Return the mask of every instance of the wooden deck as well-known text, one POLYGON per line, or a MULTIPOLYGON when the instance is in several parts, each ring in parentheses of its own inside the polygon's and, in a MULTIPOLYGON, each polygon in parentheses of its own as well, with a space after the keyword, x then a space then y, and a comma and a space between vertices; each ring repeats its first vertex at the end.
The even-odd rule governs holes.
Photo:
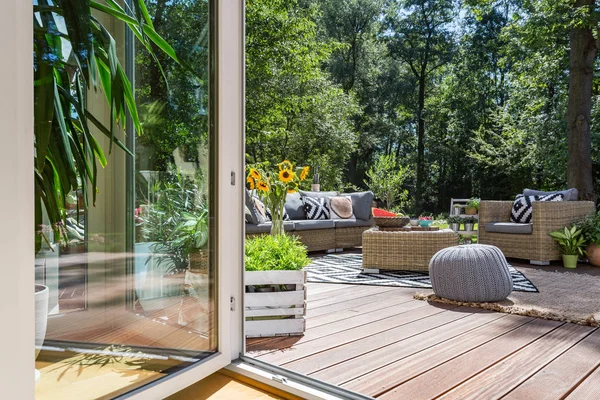
POLYGON ((430 304, 412 299, 416 289, 330 284, 308 284, 307 330, 303 337, 294 337, 248 340, 247 349, 251 356, 366 395, 386 399, 490 399, 495 398, 518 399, 600 399, 600 329, 590 327, 440 304, 430 304))

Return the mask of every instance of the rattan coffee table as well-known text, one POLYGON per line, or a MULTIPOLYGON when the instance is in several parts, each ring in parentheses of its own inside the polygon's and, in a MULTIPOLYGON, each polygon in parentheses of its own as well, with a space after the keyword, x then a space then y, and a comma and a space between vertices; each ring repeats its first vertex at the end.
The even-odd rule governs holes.
POLYGON ((364 272, 377 273, 381 270, 397 270, 428 271, 430 259, 435 253, 444 248, 459 245, 459 235, 450 229, 443 229, 435 231, 382 231, 375 227, 364 232, 362 236, 362 260, 364 272))

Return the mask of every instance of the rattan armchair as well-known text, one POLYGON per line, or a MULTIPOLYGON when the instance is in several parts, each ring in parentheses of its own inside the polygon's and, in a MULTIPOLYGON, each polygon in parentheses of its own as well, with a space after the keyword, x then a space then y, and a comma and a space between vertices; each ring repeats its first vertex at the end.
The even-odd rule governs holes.
POLYGON ((513 201, 481 201, 479 211, 479 234, 478 243, 492 245, 501 249, 506 257, 513 258, 527 259, 533 264, 546 265, 553 260, 560 260, 561 256, 557 244, 547 233, 563 228, 595 211, 595 204, 589 201, 537 202, 533 202, 532 227, 532 234, 521 234, 486 232, 486 224, 492 222, 509 222, 513 201))

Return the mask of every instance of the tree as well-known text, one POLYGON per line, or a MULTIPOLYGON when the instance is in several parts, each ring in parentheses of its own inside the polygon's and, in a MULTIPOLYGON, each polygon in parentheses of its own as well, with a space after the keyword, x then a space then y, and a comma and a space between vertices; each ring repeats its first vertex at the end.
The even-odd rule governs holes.
POLYGON ((425 167, 425 104, 429 85, 433 76, 440 68, 450 62, 452 58, 453 38, 450 28, 450 24, 455 14, 453 1, 449 0, 401 0, 391 4, 386 13, 386 18, 388 29, 389 51, 393 57, 408 65, 417 82, 418 98, 416 107, 417 131, 417 147, 416 170, 415 205, 417 211, 421 211, 423 204, 423 184, 426 178, 425 167))
POLYGON ((367 174, 368 180, 365 181, 370 190, 374 193, 375 197, 382 201, 387 209, 391 209, 395 206, 401 208, 408 195, 408 191, 403 186, 404 182, 407 177, 408 169, 406 166, 399 165, 396 159, 395 155, 381 155, 375 162, 373 166, 368 170, 367 174))
POLYGON ((590 133, 592 101, 592 89, 597 51, 600 47, 600 28, 594 16, 595 0, 576 0, 574 8, 582 18, 575 20, 570 32, 569 97, 567 109, 568 149, 569 154, 568 167, 568 181, 569 187, 577 187, 580 199, 587 200, 595 200, 591 153, 591 137, 590 133))

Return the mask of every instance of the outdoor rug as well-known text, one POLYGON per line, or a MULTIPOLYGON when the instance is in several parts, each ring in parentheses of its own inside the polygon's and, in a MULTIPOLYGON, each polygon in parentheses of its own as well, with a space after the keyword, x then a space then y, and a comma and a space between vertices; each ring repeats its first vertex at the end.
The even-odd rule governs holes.
POLYGON ((519 270, 524 271, 539 289, 539 293, 512 292, 506 300, 494 303, 474 303, 458 302, 437 297, 431 290, 426 290, 416 293, 414 297, 420 300, 424 300, 434 303, 442 303, 481 308, 506 313, 593 326, 600 326, 600 274, 597 267, 590 267, 578 268, 573 271, 567 270, 561 266, 552 265, 545 267, 518 266, 519 270))
MULTIPOLYGON (((333 254, 313 259, 311 264, 304 269, 307 271, 307 281, 314 283, 323 283, 346 284, 402 287, 424 289, 432 288, 429 276, 426 272, 404 271, 381 271, 377 274, 373 273, 362 273, 362 254, 350 253, 347 254, 333 254)), ((511 266, 508 266, 512 276, 514 291, 536 293, 539 291, 534 284, 520 272, 511 266)))

